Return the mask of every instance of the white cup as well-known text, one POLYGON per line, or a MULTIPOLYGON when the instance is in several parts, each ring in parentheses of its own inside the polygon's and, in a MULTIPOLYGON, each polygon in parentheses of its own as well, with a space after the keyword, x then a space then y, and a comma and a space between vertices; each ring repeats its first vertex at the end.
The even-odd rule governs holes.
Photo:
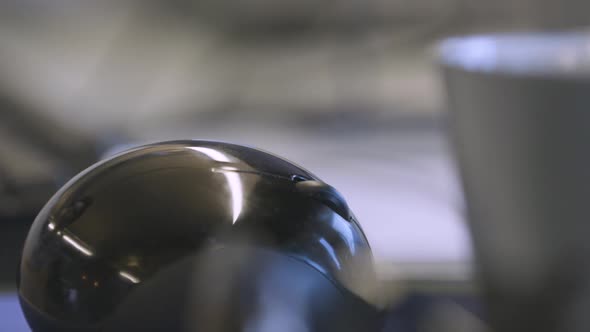
POLYGON ((573 33, 485 35, 449 39, 441 43, 439 58, 447 91, 451 133, 466 196, 470 225, 480 280, 489 311, 492 326, 495 331, 530 331, 541 332, 590 331, 590 34, 573 33))

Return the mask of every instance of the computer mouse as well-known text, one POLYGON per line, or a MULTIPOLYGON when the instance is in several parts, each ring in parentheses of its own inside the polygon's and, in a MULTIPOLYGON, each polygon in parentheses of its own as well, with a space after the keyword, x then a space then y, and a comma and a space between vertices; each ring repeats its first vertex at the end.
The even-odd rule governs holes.
POLYGON ((18 294, 23 312, 33 332, 73 331, 78 332, 139 331, 217 332, 236 331, 378 331, 382 323, 382 314, 377 303, 378 291, 370 245, 358 222, 342 195, 334 188, 303 168, 275 155, 245 146, 213 141, 186 140, 162 142, 133 148, 96 163, 67 182, 42 209, 34 221, 25 241, 17 277, 18 294))

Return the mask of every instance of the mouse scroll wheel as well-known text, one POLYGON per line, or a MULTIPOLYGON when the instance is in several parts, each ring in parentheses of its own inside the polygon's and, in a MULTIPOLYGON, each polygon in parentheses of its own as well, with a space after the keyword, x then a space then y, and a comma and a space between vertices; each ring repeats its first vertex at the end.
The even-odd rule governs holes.
POLYGON ((351 221, 351 214, 348 205, 340 193, 333 187, 323 182, 312 180, 307 180, 305 181, 297 182, 296 187, 297 191, 326 205, 332 209, 336 213, 346 220, 351 221))

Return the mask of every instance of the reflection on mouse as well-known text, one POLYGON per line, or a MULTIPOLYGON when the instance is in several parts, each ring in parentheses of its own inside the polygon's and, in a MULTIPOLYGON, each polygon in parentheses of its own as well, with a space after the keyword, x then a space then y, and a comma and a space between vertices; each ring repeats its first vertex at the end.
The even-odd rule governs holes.
POLYGON ((33 224, 26 240, 18 273, 18 294, 26 319, 34 332, 71 331, 263 331, 378 331, 381 324, 381 313, 376 304, 376 280, 370 248, 366 238, 346 202, 337 191, 306 170, 283 159, 256 149, 225 143, 206 141, 170 141, 134 148, 98 163, 79 174, 56 193, 40 212, 33 224))

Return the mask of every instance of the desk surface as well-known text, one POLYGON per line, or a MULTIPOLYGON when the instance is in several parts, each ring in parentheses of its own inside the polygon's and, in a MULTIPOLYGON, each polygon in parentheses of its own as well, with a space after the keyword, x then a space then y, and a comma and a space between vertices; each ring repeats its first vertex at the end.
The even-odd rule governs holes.
POLYGON ((4 294, 0 294, 0 331, 21 332, 25 332, 29 331, 28 327, 21 312, 19 304, 15 294, 11 293, 6 293, 4 294))

